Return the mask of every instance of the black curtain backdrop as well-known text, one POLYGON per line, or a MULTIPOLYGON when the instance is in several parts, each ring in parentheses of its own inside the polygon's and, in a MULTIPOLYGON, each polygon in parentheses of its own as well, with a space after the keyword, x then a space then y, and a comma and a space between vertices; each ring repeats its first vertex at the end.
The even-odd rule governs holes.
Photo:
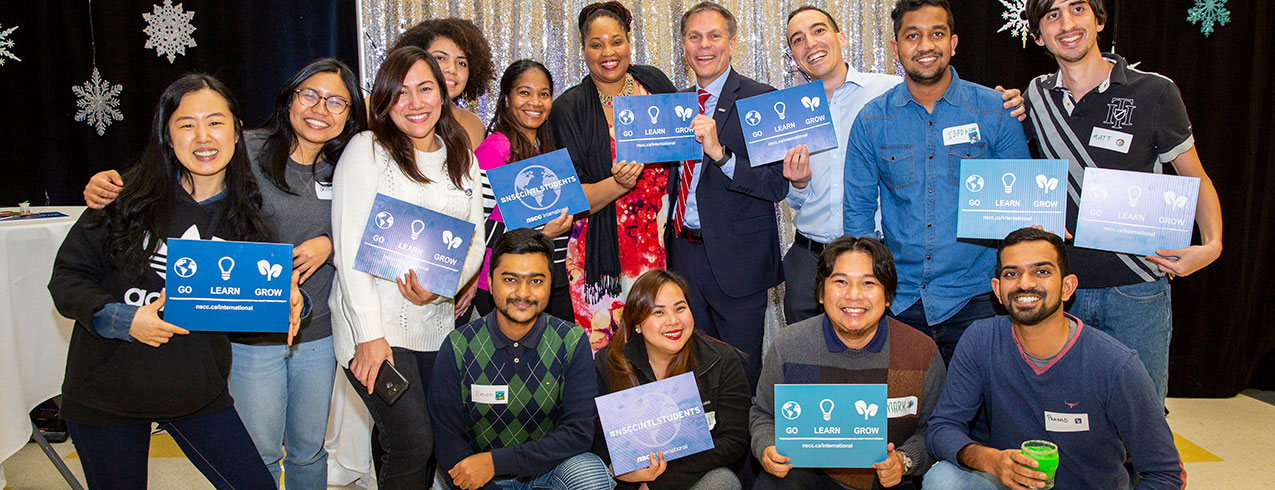
MULTIPOLYGON (((10 50, 23 61, 8 60, 0 69, 0 91, 8 117, 0 119, 0 172, 0 206, 28 199, 42 205, 46 191, 53 204, 82 204, 81 191, 88 177, 99 170, 129 166, 144 145, 156 99, 167 83, 186 71, 201 70, 220 76, 238 97, 249 128, 263 122, 279 85, 308 59, 332 55, 358 69, 356 14, 354 0, 293 1, 180 1, 186 11, 195 10, 193 39, 199 44, 171 63, 142 47, 145 42, 143 13, 151 13, 153 1, 99 2, 93 5, 98 67, 106 81, 125 85, 119 101, 125 120, 112 123, 101 137, 88 124, 71 120, 77 109, 70 87, 81 85, 92 72, 87 2, 1 2, 0 27, 21 26, 9 36, 17 45, 10 50)), ((1275 154, 1275 119, 1269 81, 1275 74, 1275 38, 1267 21, 1275 16, 1275 1, 1230 0, 1231 21, 1206 38, 1185 18, 1193 0, 1143 1, 1107 0, 1111 16, 1101 38, 1104 51, 1116 40, 1116 51, 1141 68, 1171 77, 1181 89, 1192 121, 1199 154, 1221 197, 1225 227, 1223 256, 1200 273, 1173 281, 1174 337, 1171 353, 1170 395, 1225 398, 1248 386, 1275 390, 1275 329, 1264 323, 1275 316, 1270 282, 1275 200, 1264 191, 1275 188, 1275 174, 1268 167, 1269 155, 1275 154)), ((963 78, 991 86, 1025 87, 1031 77, 1058 69, 1044 49, 995 31, 1003 24, 1001 3, 994 0, 952 0, 960 42, 953 62, 963 78)))
POLYGON ((313 58, 336 57, 358 70, 357 14, 354 0, 211 0, 175 0, 186 12, 194 11, 192 36, 198 46, 188 48, 172 62, 144 46, 148 38, 143 14, 151 14, 155 4, 163 6, 163 0, 97 1, 91 4, 97 66, 103 80, 123 86, 118 109, 125 118, 108 125, 102 137, 87 123, 74 121, 77 97, 70 89, 90 79, 93 68, 88 1, 0 1, 0 28, 20 27, 9 35, 16 45, 9 50, 22 61, 7 60, 0 68, 0 94, 7 117, 0 118, 0 173, 0 206, 11 206, 28 199, 33 205, 52 204, 83 205, 82 190, 88 178, 99 170, 128 168, 144 148, 157 99, 167 85, 184 73, 198 71, 213 74, 227 84, 238 100, 246 128, 258 127, 269 115, 279 86, 297 69, 313 58))

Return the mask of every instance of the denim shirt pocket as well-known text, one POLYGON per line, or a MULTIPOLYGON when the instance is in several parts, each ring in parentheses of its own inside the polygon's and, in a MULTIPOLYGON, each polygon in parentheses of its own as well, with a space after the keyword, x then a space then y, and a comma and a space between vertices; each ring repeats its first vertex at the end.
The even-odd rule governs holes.
POLYGON ((878 147, 878 163, 880 171, 881 179, 889 188, 898 190, 911 186, 915 181, 915 164, 913 156, 914 149, 912 145, 884 146, 878 147))
POLYGON ((960 171, 961 161, 965 159, 977 159, 984 158, 988 151, 987 142, 979 142, 975 143, 970 143, 953 145, 948 147, 948 176, 947 181, 949 185, 954 186, 959 185, 960 171))

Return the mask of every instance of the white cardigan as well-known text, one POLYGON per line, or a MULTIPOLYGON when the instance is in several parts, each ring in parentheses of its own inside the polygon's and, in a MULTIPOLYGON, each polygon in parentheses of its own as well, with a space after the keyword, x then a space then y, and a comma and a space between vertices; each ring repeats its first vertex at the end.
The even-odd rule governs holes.
POLYGON ((402 296, 394 281, 382 279, 352 268, 375 195, 380 193, 464 220, 475 224, 475 233, 461 271, 459 286, 466 284, 479 269, 484 258, 483 221, 480 169, 472 153, 467 153, 470 163, 463 188, 456 188, 443 169, 446 147, 434 152, 415 151, 417 167, 433 183, 421 184, 407 178, 370 131, 365 131, 350 139, 334 172, 332 211, 332 232, 337 281, 329 300, 336 359, 347 368, 357 344, 384 337, 391 346, 418 351, 436 351, 449 332, 454 329, 454 301, 441 297, 422 306, 415 305, 402 296))

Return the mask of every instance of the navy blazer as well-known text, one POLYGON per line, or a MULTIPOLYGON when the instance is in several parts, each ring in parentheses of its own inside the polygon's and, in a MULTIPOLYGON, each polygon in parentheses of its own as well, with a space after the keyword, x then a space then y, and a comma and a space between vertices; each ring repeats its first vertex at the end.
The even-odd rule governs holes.
MULTIPOLYGON (((700 180, 695 192, 702 233, 710 266, 719 289, 730 297, 742 297, 773 287, 782 281, 781 257, 775 203, 785 199, 789 186, 782 174, 782 163, 776 163, 755 167, 751 166, 735 104, 737 100, 773 91, 773 87, 750 79, 731 69, 723 87, 712 116, 716 122, 719 142, 735 155, 734 179, 728 177, 721 169, 710 163, 707 156, 698 164, 703 166, 700 180)), ((670 202, 670 218, 665 231, 666 241, 675 239, 671 216, 676 207, 681 167, 680 163, 671 174, 669 182, 670 202)))

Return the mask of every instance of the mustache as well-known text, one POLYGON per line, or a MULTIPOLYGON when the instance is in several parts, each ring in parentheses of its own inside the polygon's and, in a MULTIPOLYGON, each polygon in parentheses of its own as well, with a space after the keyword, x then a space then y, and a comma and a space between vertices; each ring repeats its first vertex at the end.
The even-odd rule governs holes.
POLYGON ((1041 298, 1045 298, 1046 296, 1045 292, 1037 289, 1030 289, 1026 290, 1019 290, 1015 291, 1008 296, 1012 300, 1018 297, 1026 295, 1032 295, 1037 296, 1041 298))
POLYGON ((505 306, 514 306, 515 303, 521 303, 527 307, 534 307, 539 306, 540 302, 537 300, 530 298, 517 298, 511 297, 505 299, 505 306))
POLYGON ((915 61, 922 57, 929 56, 935 56, 941 58, 943 54, 937 50, 930 50, 928 51, 922 52, 914 54, 911 59, 915 61))

